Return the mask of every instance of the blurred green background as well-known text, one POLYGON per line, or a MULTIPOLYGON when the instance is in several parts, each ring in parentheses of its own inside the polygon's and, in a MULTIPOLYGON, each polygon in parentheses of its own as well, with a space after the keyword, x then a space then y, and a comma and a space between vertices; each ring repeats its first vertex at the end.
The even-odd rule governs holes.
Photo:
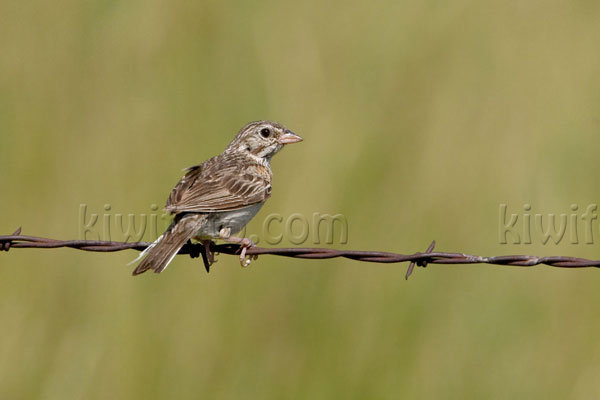
MULTIPOLYGON (((424 250, 433 238, 439 250, 489 255, 512 254, 570 255, 600 259, 600 224, 595 220, 595 244, 542 243, 534 233, 532 245, 499 244, 499 205, 506 202, 510 213, 522 213, 523 203, 532 204, 532 213, 570 213, 571 203, 583 208, 600 201, 597 172, 600 137, 600 3, 592 1, 548 2, 458 1, 443 5, 416 1, 329 2, 103 1, 0 1, 0 234, 9 234, 22 225, 24 234, 66 239, 77 238, 79 204, 88 204, 88 212, 102 214, 106 203, 117 213, 150 213, 150 204, 162 205, 183 169, 221 152, 240 127, 253 119, 276 119, 305 138, 305 142, 287 148, 274 159, 274 195, 247 229, 257 232, 268 213, 343 213, 349 222, 349 242, 340 248, 412 252, 424 250)), ((487 266, 431 266, 404 282, 405 264, 378 265, 341 260, 313 261, 263 257, 243 271, 235 257, 221 256, 208 276, 198 260, 178 256, 164 274, 130 277, 135 251, 104 254, 69 250, 14 250, 0 255, 0 399, 258 398, 262 399, 519 398, 598 398, 600 394, 600 276, 597 270, 524 269, 487 266)))

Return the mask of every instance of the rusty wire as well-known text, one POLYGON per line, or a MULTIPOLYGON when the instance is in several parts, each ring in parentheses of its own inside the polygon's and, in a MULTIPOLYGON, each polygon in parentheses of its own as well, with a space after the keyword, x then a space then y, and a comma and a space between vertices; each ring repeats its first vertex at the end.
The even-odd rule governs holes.
MULTIPOLYGON (((327 259, 341 257, 358 261, 381 263, 393 263, 410 262, 405 278, 410 276, 415 266, 425 267, 429 264, 490 264, 502 266, 530 267, 537 265, 546 265, 552 267, 569 268, 600 267, 600 260, 592 260, 574 257, 556 256, 542 257, 526 255, 512 255, 485 257, 461 253, 433 252, 435 241, 433 241, 425 252, 419 252, 411 254, 401 254, 388 252, 343 250, 324 248, 266 248, 255 246, 247 250, 246 255, 271 255, 307 259, 327 259)), ((140 251, 145 249, 150 243, 146 242, 122 242, 87 240, 60 240, 31 236, 23 236, 20 228, 11 235, 0 236, 0 251, 7 251, 11 248, 56 248, 65 247, 94 252, 113 252, 131 249, 140 251)), ((189 242, 179 250, 179 254, 186 254, 194 258, 202 256, 205 267, 209 271, 209 265, 206 255, 204 245, 189 242)), ((240 246, 236 244, 212 244, 212 250, 217 253, 236 255, 240 254, 240 246)))

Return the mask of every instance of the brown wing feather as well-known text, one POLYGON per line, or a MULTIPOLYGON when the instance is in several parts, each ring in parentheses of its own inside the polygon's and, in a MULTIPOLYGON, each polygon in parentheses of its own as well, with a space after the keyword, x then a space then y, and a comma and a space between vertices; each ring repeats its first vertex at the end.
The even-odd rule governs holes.
POLYGON ((181 199, 182 195, 188 190, 201 175, 202 169, 202 165, 197 165, 185 169, 186 173, 172 190, 165 206, 167 208, 178 203, 181 199))
POLYGON ((252 160, 243 159, 224 154, 207 161, 200 165, 190 168, 171 193, 166 205, 166 210, 173 213, 190 212, 216 212, 233 210, 264 201, 270 196, 271 172, 269 168, 258 164, 252 160))

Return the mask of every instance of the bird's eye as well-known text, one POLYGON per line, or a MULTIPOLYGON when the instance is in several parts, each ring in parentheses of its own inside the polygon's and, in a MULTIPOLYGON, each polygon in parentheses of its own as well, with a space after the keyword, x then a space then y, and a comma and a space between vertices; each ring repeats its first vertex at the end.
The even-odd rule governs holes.
POLYGON ((270 137, 271 133, 271 130, 268 128, 264 128, 260 130, 260 134, 263 138, 267 138, 270 137))

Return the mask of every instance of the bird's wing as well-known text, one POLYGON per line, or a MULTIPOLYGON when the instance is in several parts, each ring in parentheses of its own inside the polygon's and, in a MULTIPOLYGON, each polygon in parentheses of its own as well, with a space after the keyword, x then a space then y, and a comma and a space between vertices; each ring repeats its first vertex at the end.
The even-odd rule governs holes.
POLYGON ((261 165, 245 166, 239 163, 225 163, 212 159, 202 164, 189 168, 184 176, 172 191, 166 205, 166 210, 173 213, 190 212, 217 212, 234 210, 265 201, 271 194, 270 177, 270 171, 261 165))

